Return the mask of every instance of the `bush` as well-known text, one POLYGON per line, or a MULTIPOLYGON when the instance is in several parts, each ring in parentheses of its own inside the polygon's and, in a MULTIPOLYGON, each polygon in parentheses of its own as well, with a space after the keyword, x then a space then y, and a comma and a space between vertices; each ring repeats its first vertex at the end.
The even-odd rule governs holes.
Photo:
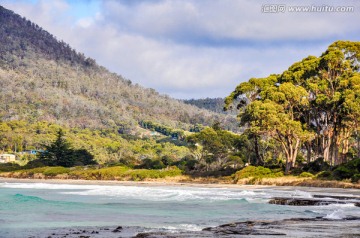
POLYGON ((323 171, 319 173, 316 175, 316 178, 323 179, 332 179, 333 177, 332 178, 332 173, 329 171, 323 171))
POLYGON ((344 164, 343 164, 339 166, 335 169, 334 170, 332 174, 335 179, 340 180, 349 180, 353 182, 357 182, 359 180, 358 176, 359 178, 358 174, 360 174, 360 159, 356 159, 344 164))
POLYGON ((354 183, 356 183, 360 181, 360 173, 358 174, 356 174, 352 176, 351 181, 354 183))
POLYGON ((241 179, 248 178, 258 179, 259 178, 271 178, 284 176, 283 172, 275 172, 269 169, 270 168, 265 168, 261 166, 256 166, 258 167, 253 166, 249 166, 237 172, 233 175, 233 177, 236 182, 241 179))
POLYGON ((314 177, 314 175, 308 172, 303 172, 298 176, 303 178, 310 177, 314 177))
POLYGON ((115 166, 117 167, 112 167, 97 169, 88 169, 74 170, 69 173, 69 175, 76 179, 97 180, 126 180, 141 181, 147 179, 153 179, 169 177, 177 176, 182 174, 181 170, 175 167, 171 167, 165 170, 159 170, 137 169, 133 170, 123 166, 115 166))
POLYGON ((21 169, 21 166, 17 164, 13 163, 3 163, 5 164, 0 164, 0 172, 8 172, 17 170, 21 169))
POLYGON ((179 169, 175 167, 171 167, 170 169, 166 170, 149 170, 145 169, 133 170, 127 172, 127 175, 131 177, 129 178, 134 181, 141 181, 147 179, 156 179, 161 178, 178 176, 182 174, 182 171, 179 169))
POLYGON ((42 173, 43 174, 46 176, 48 176, 52 177, 60 174, 64 174, 69 172, 71 170, 68 168, 60 167, 60 166, 58 167, 49 167, 45 169, 42 173))
POLYGON ((321 171, 325 171, 330 169, 330 165, 326 162, 325 162, 323 158, 319 158, 307 164, 303 167, 303 171, 314 173, 317 173, 321 171))

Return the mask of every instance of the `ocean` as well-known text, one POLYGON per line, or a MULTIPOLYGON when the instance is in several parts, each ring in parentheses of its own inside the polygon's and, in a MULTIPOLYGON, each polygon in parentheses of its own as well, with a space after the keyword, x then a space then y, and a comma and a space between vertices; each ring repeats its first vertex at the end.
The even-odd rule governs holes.
POLYGON ((322 217, 337 220, 350 216, 360 217, 360 208, 350 204, 333 204, 325 206, 285 206, 268 204, 269 199, 273 197, 296 197, 311 198, 313 194, 351 195, 359 195, 359 190, 325 189, 320 189, 280 187, 262 187, 258 188, 241 186, 237 187, 209 187, 178 185, 165 186, 125 185, 94 185, 66 184, 65 180, 63 184, 47 183, 0 182, 0 237, 29 237, 47 233, 54 230, 75 227, 97 227, 122 226, 137 227, 141 230, 162 230, 174 232, 185 230, 190 231, 199 231, 206 227, 217 226, 226 223, 253 220, 276 220, 292 218, 309 218, 322 217))

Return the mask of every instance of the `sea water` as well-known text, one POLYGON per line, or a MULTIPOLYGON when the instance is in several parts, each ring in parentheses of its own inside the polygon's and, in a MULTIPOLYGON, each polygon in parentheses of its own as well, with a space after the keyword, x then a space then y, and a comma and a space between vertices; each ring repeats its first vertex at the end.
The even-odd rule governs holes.
MULTIPOLYGON (((285 189, 276 187, 260 188, 229 187, 223 188, 184 186, 154 186, 104 185, 87 185, 65 184, 39 183, 14 183, 0 182, 0 237, 9 237, 15 234, 19 237, 30 234, 34 230, 56 228, 90 226, 134 226, 152 229, 162 229, 175 231, 180 230, 200 230, 206 227, 219 225, 231 222, 253 220, 276 220, 301 217, 305 218, 322 217, 330 219, 342 219, 348 216, 360 216, 360 209, 351 204, 334 204, 326 206, 301 207, 293 206, 284 206, 268 204, 269 199, 273 197, 296 197, 311 198, 313 194, 326 194, 321 190, 313 192, 309 189, 289 188, 285 189)), ((335 195, 341 195, 345 190, 336 190, 335 195)), ((348 190, 346 195, 351 196, 348 190)))

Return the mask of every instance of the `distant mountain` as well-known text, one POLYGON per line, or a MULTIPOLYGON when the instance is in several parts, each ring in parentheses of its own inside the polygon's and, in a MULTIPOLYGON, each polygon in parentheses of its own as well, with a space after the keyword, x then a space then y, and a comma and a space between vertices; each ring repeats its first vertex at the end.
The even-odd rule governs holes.
POLYGON ((234 116, 222 114, 215 110, 214 112, 193 106, 165 95, 160 95, 157 91, 134 84, 129 80, 109 71, 105 68, 98 65, 94 59, 88 58, 77 52, 64 42, 58 40, 52 35, 37 25, 15 13, 0 6, 0 119, 4 121, 15 120, 37 121, 41 120, 58 123, 70 127, 94 128, 118 127, 131 129, 140 125, 142 121, 151 121, 174 128, 188 129, 197 124, 210 125, 219 120, 226 129, 237 130, 237 123, 234 116))

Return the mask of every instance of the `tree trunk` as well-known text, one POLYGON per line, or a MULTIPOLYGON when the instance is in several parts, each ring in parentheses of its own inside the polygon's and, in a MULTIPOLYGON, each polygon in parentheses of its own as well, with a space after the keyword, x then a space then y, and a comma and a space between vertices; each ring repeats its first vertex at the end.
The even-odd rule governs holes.
POLYGON ((254 138, 255 153, 256 157, 256 165, 263 165, 264 163, 259 151, 259 140, 258 142, 259 136, 257 135, 255 135, 254 138))
POLYGON ((306 142, 305 145, 307 152, 307 156, 306 154, 307 159, 307 163, 310 163, 311 161, 311 142, 306 142))
POLYGON ((356 135, 357 145, 357 158, 360 158, 360 140, 359 133, 360 132, 356 131, 356 135))

